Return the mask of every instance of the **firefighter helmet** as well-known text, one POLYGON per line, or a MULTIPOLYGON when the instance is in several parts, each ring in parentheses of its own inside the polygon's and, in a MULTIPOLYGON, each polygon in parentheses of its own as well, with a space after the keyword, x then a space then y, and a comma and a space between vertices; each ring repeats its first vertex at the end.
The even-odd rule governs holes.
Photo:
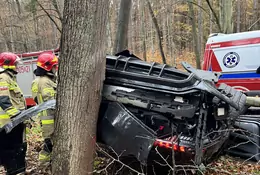
POLYGON ((0 54, 0 71, 2 71, 6 69, 9 69, 16 70, 17 66, 17 64, 20 64, 21 63, 21 59, 15 54, 10 52, 4 52, 0 54))
POLYGON ((47 71, 51 71, 54 66, 57 65, 58 65, 58 59, 54 54, 50 53, 41 53, 43 54, 39 55, 37 62, 37 66, 42 68, 43 69, 47 71))

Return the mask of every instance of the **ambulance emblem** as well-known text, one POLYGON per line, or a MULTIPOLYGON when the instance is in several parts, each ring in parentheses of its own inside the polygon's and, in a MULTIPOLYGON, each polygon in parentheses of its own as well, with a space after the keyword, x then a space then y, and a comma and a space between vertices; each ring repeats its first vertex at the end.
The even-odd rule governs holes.
POLYGON ((230 52, 226 54, 223 59, 223 64, 228 68, 233 68, 238 65, 238 64, 240 60, 240 59, 239 55, 235 52, 230 52))

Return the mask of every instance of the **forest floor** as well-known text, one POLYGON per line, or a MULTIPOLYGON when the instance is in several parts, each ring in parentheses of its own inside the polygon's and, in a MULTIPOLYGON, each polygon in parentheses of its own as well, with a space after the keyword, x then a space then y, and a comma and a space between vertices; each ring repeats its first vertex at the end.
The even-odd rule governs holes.
MULTIPOLYGON (((202 168, 201 173, 201 174, 208 175, 260 175, 260 162, 256 163, 257 162, 244 162, 244 160, 227 156, 221 156, 218 160, 209 164, 205 167, 202 168)), ((27 136, 28 144, 27 159, 26 157, 27 163, 27 174, 33 175, 37 175, 41 174, 45 175, 49 175, 51 174, 49 170, 42 172, 39 170, 38 161, 38 154, 40 150, 42 142, 41 131, 41 129, 38 121, 37 123, 33 123, 33 127, 31 129, 27 129, 27 136)), ((110 161, 103 158, 97 158, 94 164, 96 168, 97 169, 99 169, 108 170, 104 167, 106 167, 109 162, 110 161)), ((5 174, 3 168, 0 167, 0 175, 4 175, 5 174)), ((105 170, 98 173, 94 173, 95 175, 98 174, 106 174, 105 170)))

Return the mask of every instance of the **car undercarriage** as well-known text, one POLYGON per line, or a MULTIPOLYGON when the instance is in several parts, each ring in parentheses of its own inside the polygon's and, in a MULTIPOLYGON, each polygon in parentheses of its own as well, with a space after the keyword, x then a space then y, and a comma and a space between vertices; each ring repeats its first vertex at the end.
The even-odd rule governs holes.
MULTIPOLYGON (((101 106, 98 127, 98 137, 100 141, 112 147, 118 154, 127 155, 133 155, 140 161, 145 163, 150 152, 154 147, 158 147, 166 149, 172 149, 180 154, 187 155, 190 159, 185 159, 187 162, 194 161, 199 164, 210 159, 213 155, 219 151, 229 136, 230 130, 238 116, 244 112, 246 108, 245 103, 246 97, 243 93, 223 84, 218 88, 214 87, 219 75, 215 73, 193 69, 188 63, 183 63, 184 68, 189 71, 186 72, 178 70, 169 66, 155 63, 148 63, 134 57, 118 56, 107 56, 106 75, 103 90, 103 100, 101 106)), ((183 160, 179 163, 184 163, 183 160)))

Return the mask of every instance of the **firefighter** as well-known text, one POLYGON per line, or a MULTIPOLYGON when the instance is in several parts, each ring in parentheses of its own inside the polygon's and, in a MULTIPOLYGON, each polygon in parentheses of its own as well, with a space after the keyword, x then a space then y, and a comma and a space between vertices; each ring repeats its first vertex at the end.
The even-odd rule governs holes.
MULTIPOLYGON (((12 53, 8 52, 4 52, 0 54, 0 128, 16 116, 22 111, 25 110, 26 105, 25 104, 25 100, 23 94, 16 81, 17 69, 17 65, 21 62, 20 58, 16 55, 12 53)), ((25 124, 21 123, 13 129, 10 133, 6 134, 4 131, 0 132, 0 165, 4 166, 6 170, 8 175, 15 174, 19 174, 17 173, 23 174, 26 168, 25 157, 27 148, 27 144, 25 140, 25 124)))
POLYGON ((38 103, 37 98, 38 88, 38 84, 39 78, 36 74, 36 70, 38 69, 35 69, 33 73, 35 74, 33 75, 36 75, 35 81, 34 79, 31 86, 32 95, 33 99, 36 103, 37 105, 38 103))
MULTIPOLYGON (((44 53, 40 55, 39 56, 37 62, 36 76, 39 76, 38 80, 37 93, 37 97, 36 101, 40 104, 49 100, 55 99, 56 95, 56 76, 58 65, 58 59, 54 54, 50 53, 44 53)), ((42 112, 41 112, 40 116, 43 136, 44 140, 44 145, 39 155, 39 159, 41 167, 43 168, 48 167, 49 163, 50 164, 52 148, 52 139, 54 127, 54 110, 47 110, 42 112)))

